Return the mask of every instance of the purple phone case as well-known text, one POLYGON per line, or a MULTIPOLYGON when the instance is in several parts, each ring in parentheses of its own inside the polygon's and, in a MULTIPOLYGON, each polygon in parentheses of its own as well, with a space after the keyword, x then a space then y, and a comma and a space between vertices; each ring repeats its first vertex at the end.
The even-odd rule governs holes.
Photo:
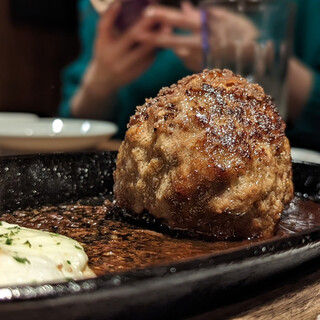
POLYGON ((154 0, 122 0, 122 7, 116 21, 116 24, 119 30, 123 31, 125 30, 135 23, 139 18, 146 7, 151 4, 155 4, 157 2, 154 0))

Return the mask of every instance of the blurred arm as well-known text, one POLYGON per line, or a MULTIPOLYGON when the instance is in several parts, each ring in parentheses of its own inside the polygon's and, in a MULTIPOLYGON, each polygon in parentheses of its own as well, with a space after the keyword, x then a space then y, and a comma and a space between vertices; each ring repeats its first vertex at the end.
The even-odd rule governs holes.
POLYGON ((71 114, 75 117, 79 118, 100 119, 111 119, 113 113, 115 108, 116 103, 116 99, 117 93, 110 88, 106 85, 103 85, 103 89, 98 83, 97 74, 96 68, 98 67, 92 62, 85 74, 81 85, 71 101, 71 114))
POLYGON ((306 105, 310 96, 312 88, 313 82, 313 75, 311 70, 297 59, 293 58, 289 60, 288 81, 288 105, 289 109, 288 115, 288 119, 291 123, 295 123, 298 119, 303 109, 306 105))
POLYGON ((109 119, 114 113, 116 102, 117 93, 120 88, 130 83, 138 77, 150 66, 154 59, 154 45, 140 43, 137 39, 138 35, 145 29, 150 30, 153 25, 153 21, 147 18, 138 20, 130 29, 122 33, 115 29, 115 21, 121 9, 121 3, 116 0, 102 15, 98 25, 93 57, 84 75, 80 86, 73 98, 71 102, 71 112, 73 116, 84 118, 109 119))

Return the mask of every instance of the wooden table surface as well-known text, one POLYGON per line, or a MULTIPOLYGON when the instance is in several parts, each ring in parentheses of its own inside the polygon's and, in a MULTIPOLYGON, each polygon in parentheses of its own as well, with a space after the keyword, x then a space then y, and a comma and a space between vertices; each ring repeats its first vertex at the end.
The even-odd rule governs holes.
POLYGON ((97 146, 97 150, 102 151, 114 151, 118 150, 120 146, 122 141, 121 140, 113 139, 111 140, 107 140, 101 143, 97 146))
MULTIPOLYGON (((71 150, 72 152, 75 151, 80 151, 78 152, 85 151, 114 151, 118 150, 122 141, 120 140, 112 140, 108 139, 108 140, 103 141, 100 143, 95 147, 89 150, 71 150)), ((29 150, 24 150, 6 149, 0 148, 0 156, 24 155, 27 154, 42 153, 42 152, 46 153, 46 151, 40 150, 33 150, 27 151, 29 150)), ((57 152, 62 152, 58 150, 57 150, 57 152)))
POLYGON ((229 319, 238 320, 249 320, 253 319, 260 320, 285 320, 289 319, 294 320, 320 320, 320 259, 314 262, 313 270, 305 274, 303 268, 297 269, 296 274, 290 275, 290 278, 278 283, 274 283, 264 289, 260 288, 257 293, 253 291, 251 297, 242 299, 234 304, 227 306, 218 308, 213 311, 188 319, 189 320, 229 319))

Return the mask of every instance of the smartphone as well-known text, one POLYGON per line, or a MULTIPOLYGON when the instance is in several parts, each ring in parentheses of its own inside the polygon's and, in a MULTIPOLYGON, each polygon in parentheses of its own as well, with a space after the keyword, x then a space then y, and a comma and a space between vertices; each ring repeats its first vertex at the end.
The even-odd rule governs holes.
POLYGON ((149 5, 157 3, 157 0, 90 0, 93 6, 97 12, 102 13, 115 1, 121 1, 122 4, 120 12, 116 20, 116 26, 120 31, 124 31, 136 22, 140 17, 144 9, 149 5))
POLYGON ((116 20, 116 24, 117 28, 121 31, 124 31, 134 24, 140 17, 143 11, 148 5, 155 4, 157 0, 114 0, 117 1, 121 1, 122 5, 121 10, 116 20))

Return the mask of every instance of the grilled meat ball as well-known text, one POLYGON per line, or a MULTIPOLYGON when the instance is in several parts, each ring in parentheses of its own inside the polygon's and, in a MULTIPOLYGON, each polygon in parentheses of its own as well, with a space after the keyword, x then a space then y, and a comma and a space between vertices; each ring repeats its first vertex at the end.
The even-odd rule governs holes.
POLYGON ((118 153, 114 190, 117 205, 138 214, 146 211, 155 217, 162 219, 171 229, 186 230, 192 235, 202 235, 217 240, 259 237, 265 238, 273 235, 285 204, 293 198, 293 190, 290 146, 285 134, 285 125, 271 99, 259 85, 250 83, 245 79, 227 70, 216 69, 189 76, 168 88, 163 88, 155 98, 146 100, 144 105, 137 107, 136 113, 131 117, 126 135, 118 153))

